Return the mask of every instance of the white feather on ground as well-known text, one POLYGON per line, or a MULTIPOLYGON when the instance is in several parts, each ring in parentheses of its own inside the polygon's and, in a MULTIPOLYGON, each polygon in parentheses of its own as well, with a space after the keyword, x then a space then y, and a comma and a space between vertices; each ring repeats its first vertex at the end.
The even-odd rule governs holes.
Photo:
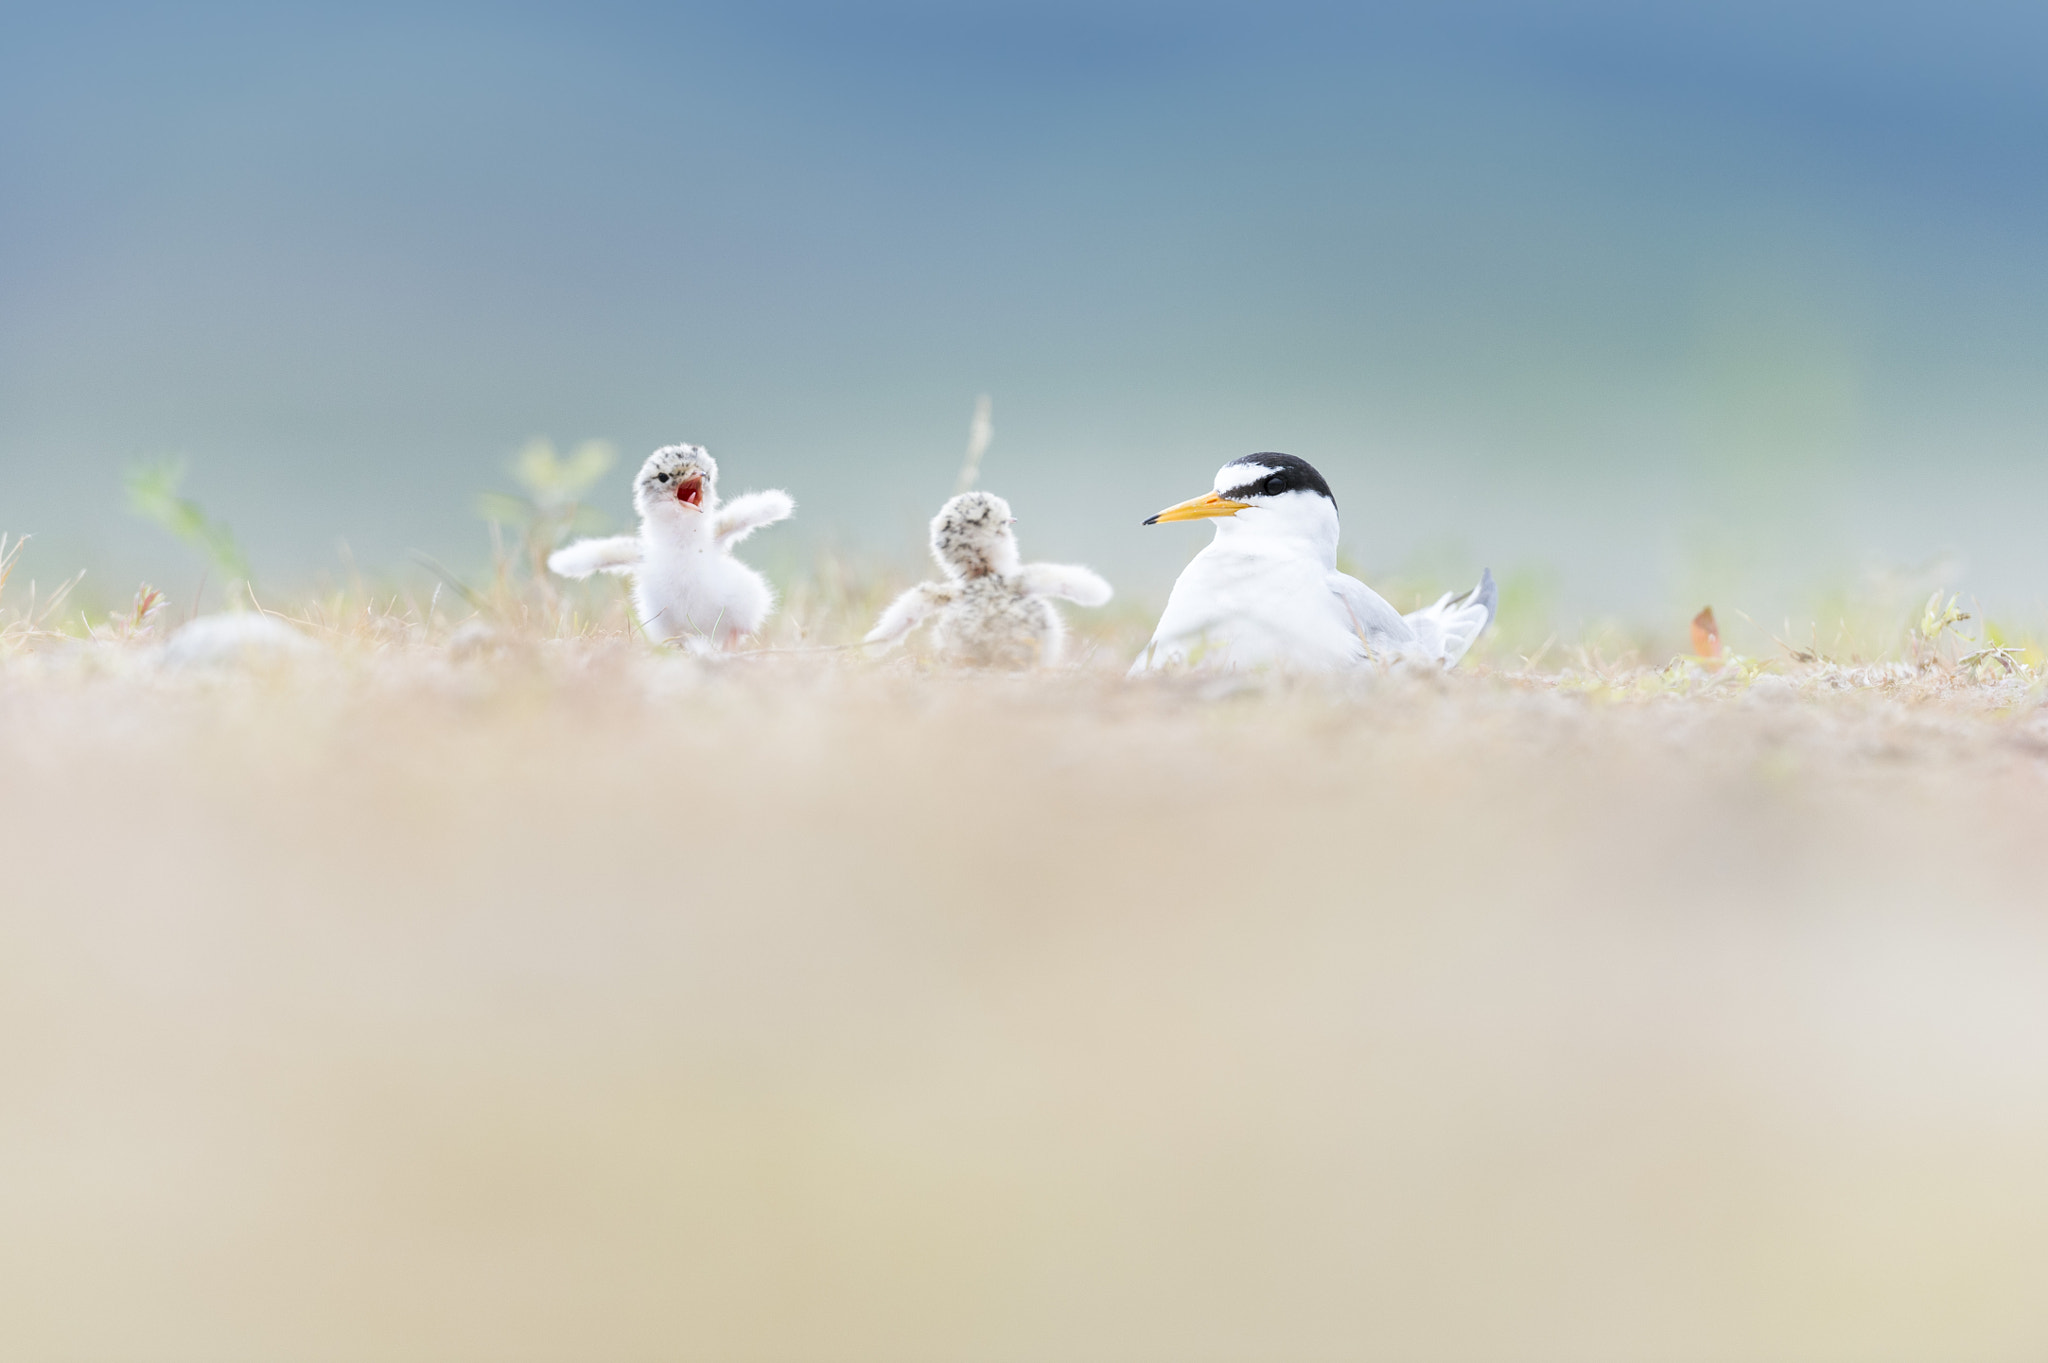
POLYGON ((321 646, 296 627, 274 616, 254 611, 238 611, 199 616, 178 628, 164 644, 160 661, 168 668, 205 668, 298 661, 320 655, 321 646))

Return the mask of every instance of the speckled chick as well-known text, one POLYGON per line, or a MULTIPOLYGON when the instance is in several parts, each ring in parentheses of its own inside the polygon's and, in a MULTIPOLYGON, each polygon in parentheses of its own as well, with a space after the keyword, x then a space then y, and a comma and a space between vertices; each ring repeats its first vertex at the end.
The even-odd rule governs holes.
POLYGON ((639 535, 581 540, 553 553, 548 562, 552 572, 579 580, 599 571, 632 577, 635 609, 641 626, 653 640, 725 648, 758 631, 774 609, 775 595, 765 578, 733 556, 733 546, 758 529, 791 516, 795 503, 785 491, 748 492, 721 506, 716 492, 717 464, 703 447, 680 443, 656 450, 644 463, 635 485, 635 502, 641 521, 639 535))
POLYGON ((968 492, 948 501, 931 523, 930 548, 945 580, 924 583, 900 595, 883 613, 864 642, 886 650, 902 640, 911 630, 930 619, 940 657, 953 664, 1014 670, 1059 664, 1064 651, 1065 629, 1052 597, 1091 607, 1104 605, 1113 595, 1109 584, 1087 568, 1070 565, 1021 563, 1010 506, 1003 498, 987 492, 968 492))

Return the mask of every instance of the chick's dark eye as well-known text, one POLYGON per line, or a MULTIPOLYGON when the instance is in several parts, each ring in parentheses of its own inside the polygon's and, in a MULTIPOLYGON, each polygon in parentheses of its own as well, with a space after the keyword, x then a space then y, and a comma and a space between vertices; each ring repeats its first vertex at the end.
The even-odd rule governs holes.
POLYGON ((1266 495, 1277 496, 1286 490, 1286 482, 1284 477, 1278 473, 1270 476, 1265 482, 1264 488, 1266 495))
POLYGON ((659 481, 666 483, 669 481, 670 475, 666 473, 662 473, 657 475, 659 481))

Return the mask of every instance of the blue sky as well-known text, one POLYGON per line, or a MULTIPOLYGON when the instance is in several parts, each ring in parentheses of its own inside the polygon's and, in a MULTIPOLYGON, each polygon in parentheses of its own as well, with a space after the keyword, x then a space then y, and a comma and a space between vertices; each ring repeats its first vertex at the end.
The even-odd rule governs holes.
MULTIPOLYGON (((263 576, 289 582, 334 566, 340 538, 369 566, 423 549, 459 563, 485 552, 470 502, 528 437, 612 440, 626 463, 675 438, 709 443, 736 485, 785 484, 802 508, 776 548, 788 567, 824 543, 906 556, 953 478, 975 394, 996 400, 987 482, 1018 504, 1030 553, 1094 561, 1137 593, 1159 592, 1199 539, 1136 529, 1142 515, 1200 490, 1228 457, 1274 447, 1317 461, 1340 493, 1349 555, 1366 567, 1478 563, 1547 573, 1571 611, 1644 613, 1704 594, 1773 611, 1866 565, 1959 555, 1957 579, 2011 612, 2048 615, 2048 547, 2034 527, 2048 449, 2048 18, 2027 5, 1762 5, 757 4, 737 6, 72 6, 5 13, 0 55, 0 528, 37 533, 37 572, 179 583, 197 565, 121 509, 120 470, 142 457, 188 457, 194 493, 236 526, 263 576)), ((623 467, 601 501, 625 515, 623 467)))

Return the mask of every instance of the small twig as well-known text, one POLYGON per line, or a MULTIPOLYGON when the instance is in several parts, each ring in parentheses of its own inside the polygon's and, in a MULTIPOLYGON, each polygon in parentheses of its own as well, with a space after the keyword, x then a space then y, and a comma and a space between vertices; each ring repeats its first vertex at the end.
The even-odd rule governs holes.
POLYGON ((2004 646, 1993 646, 1980 649, 1958 659, 1956 664, 1957 668, 1974 668, 1988 661, 1994 660, 2004 666, 2008 675, 2015 675, 2023 669, 2014 649, 2004 646))

